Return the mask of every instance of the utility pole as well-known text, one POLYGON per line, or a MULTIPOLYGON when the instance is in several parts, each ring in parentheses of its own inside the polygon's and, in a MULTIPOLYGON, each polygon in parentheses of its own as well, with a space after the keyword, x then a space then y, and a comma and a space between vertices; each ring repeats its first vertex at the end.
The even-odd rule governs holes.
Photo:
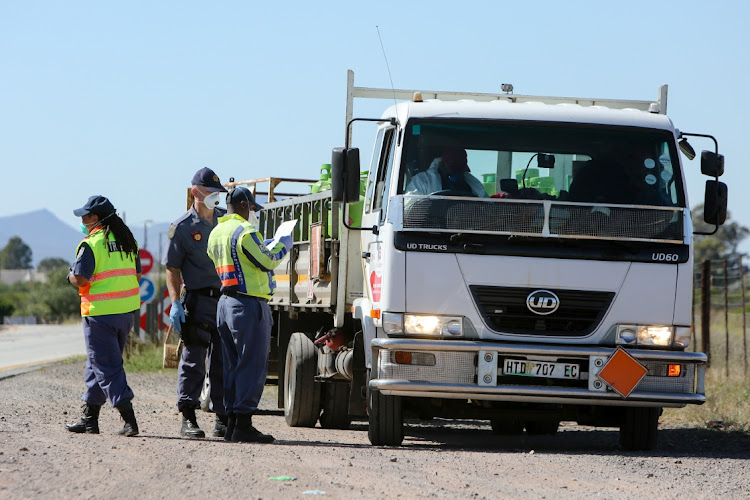
POLYGON ((147 226, 152 223, 154 221, 149 219, 144 221, 144 231, 143 248, 146 249, 148 248, 148 239, 147 226))

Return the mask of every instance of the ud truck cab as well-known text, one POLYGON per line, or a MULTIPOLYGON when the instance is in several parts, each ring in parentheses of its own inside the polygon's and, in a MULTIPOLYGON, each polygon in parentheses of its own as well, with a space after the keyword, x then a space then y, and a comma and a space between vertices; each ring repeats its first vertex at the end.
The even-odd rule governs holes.
POLYGON ((357 88, 348 74, 346 147, 333 149, 330 190, 266 204, 259 223, 268 238, 284 220, 298 219, 294 246, 287 263, 276 270, 277 292, 271 302, 276 319, 274 349, 278 351, 279 400, 289 425, 345 428, 353 417, 367 417, 372 445, 401 445, 405 418, 484 418, 497 434, 555 434, 561 421, 618 428, 623 449, 653 449, 662 408, 704 403, 705 354, 690 351, 694 230, 680 155, 696 156, 686 137, 712 138, 715 150, 701 152, 701 172, 706 175, 704 221, 717 227, 726 219, 727 187, 718 180, 725 166, 715 139, 709 135, 680 132, 666 115, 667 87, 662 86, 655 101, 523 96, 507 91, 497 94, 357 88), (362 120, 378 124, 371 160, 363 166, 358 149, 350 147, 351 126, 362 120), (353 118, 354 98, 401 99, 376 118, 353 118))

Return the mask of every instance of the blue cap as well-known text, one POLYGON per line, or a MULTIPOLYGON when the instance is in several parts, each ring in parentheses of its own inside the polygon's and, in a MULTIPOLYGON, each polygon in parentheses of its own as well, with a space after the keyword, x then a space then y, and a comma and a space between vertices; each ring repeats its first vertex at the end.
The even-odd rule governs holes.
POLYGON ((192 180, 191 184, 205 187, 210 192, 225 192, 227 191, 221 184, 218 176, 210 168, 204 167, 196 172, 192 180))
POLYGON ((84 215, 93 214, 97 215, 101 217, 110 215, 115 213, 115 209, 111 202, 106 197, 99 195, 92 195, 88 200, 86 204, 82 207, 73 211, 75 216, 80 217, 84 215))
POLYGON ((237 186, 229 192, 226 198, 226 204, 234 203, 238 203, 242 201, 247 201, 253 211, 262 210, 264 207, 256 202, 254 197, 251 191, 247 188, 243 186, 237 186))

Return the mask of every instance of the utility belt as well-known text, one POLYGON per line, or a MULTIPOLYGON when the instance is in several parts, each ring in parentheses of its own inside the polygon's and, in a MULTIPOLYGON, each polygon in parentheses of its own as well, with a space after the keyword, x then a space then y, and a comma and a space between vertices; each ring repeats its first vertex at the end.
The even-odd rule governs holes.
POLYGON ((220 289, 216 288, 212 288, 208 287, 209 288, 204 288, 189 290, 186 291, 186 293, 191 294, 195 294, 209 297, 218 299, 220 297, 221 293, 220 289))
POLYGON ((244 294, 234 291, 223 291, 222 294, 236 298, 252 298, 262 302, 269 302, 269 299, 262 297, 252 295, 244 294))
POLYGON ((219 334, 214 320, 213 322, 199 320, 197 313, 198 302, 201 297, 218 298, 221 294, 220 289, 210 288, 200 288, 202 289, 186 290, 181 299, 185 313, 185 322, 182 329, 182 339, 185 346, 189 347, 193 346, 208 347, 211 342, 211 338, 213 334, 219 334))

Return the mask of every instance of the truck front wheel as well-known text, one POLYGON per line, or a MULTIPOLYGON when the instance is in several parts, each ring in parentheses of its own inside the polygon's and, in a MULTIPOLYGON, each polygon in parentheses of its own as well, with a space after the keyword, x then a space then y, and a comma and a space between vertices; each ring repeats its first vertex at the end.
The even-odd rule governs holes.
POLYGON ((287 424, 292 427, 314 427, 320 413, 320 387, 315 378, 317 368, 316 355, 316 349, 312 341, 303 333, 298 332, 291 335, 286 354, 285 373, 284 413, 287 424))
POLYGON ((517 419, 509 417, 493 417, 490 421, 493 434, 507 436, 515 436, 523 434, 524 423, 517 419))
POLYGON ((401 397, 397 396, 390 396, 382 395, 379 391, 370 389, 368 392, 368 405, 369 421, 368 436, 372 445, 379 446, 397 446, 401 445, 404 436, 403 431, 403 418, 401 397))
POLYGON ((623 449, 632 451, 641 450, 651 450, 655 448, 657 442, 658 420, 662 410, 661 408, 646 407, 629 407, 625 409, 622 423, 620 427, 620 444, 623 449))

